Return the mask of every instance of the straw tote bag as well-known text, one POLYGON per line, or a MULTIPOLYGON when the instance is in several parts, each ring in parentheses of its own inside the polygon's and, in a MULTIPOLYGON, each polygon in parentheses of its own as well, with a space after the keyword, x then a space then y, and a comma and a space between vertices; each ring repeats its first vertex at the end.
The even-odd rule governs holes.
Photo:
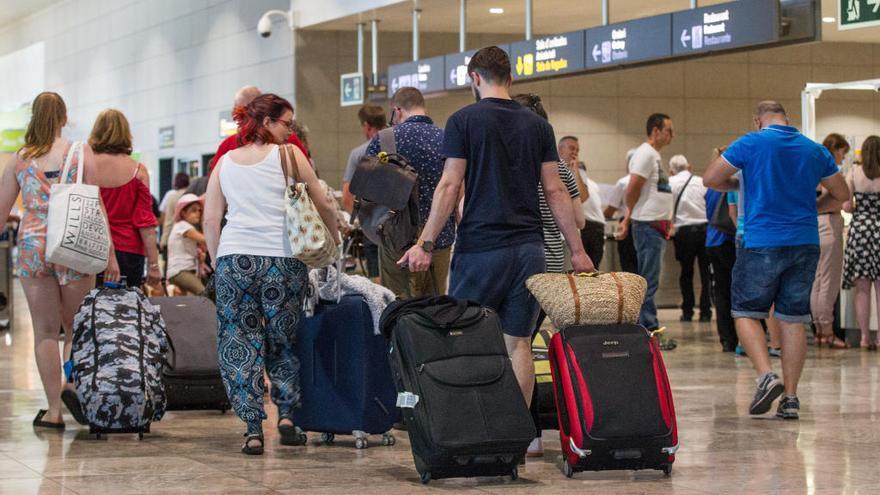
POLYGON ((563 274, 549 273, 534 275, 527 280, 526 284, 556 328, 561 329, 575 325, 587 325, 633 323, 637 322, 646 291, 647 281, 639 275, 623 272, 611 272, 609 273, 597 273, 563 274))
POLYGON ((60 182, 51 186, 48 206, 46 256, 48 262, 60 265, 85 274, 96 274, 105 270, 108 262, 110 246, 110 235, 108 221, 103 210, 99 186, 83 184, 84 166, 83 143, 74 141, 69 150, 62 172, 60 182), (65 183, 75 154, 78 161, 75 183, 65 183))
MULTIPOLYGON (((323 268, 336 262, 340 255, 339 251, 330 231, 324 223, 309 195, 307 183, 298 181, 295 177, 291 185, 288 175, 289 166, 296 163, 290 145, 281 145, 279 149, 286 187, 284 197, 287 236, 292 250, 293 256, 311 268, 323 268)), ((293 170, 298 170, 294 164, 293 170)))

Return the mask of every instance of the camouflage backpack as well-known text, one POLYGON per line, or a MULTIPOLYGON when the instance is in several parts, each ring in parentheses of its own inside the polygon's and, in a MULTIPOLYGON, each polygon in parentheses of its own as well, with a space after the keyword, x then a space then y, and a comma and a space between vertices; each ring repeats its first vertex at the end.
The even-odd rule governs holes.
POLYGON ((159 421, 164 414, 166 403, 162 374, 168 343, 164 323, 158 309, 152 305, 139 289, 113 288, 92 289, 87 295, 74 319, 74 334, 72 351, 73 375, 78 398, 93 433, 110 432, 149 432, 150 421, 159 421))

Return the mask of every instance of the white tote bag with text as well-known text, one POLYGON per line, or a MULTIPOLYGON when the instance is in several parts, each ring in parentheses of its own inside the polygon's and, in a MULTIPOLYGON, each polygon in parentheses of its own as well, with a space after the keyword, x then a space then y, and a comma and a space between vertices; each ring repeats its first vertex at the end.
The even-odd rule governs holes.
POLYGON ((107 265, 110 246, 110 236, 108 222, 101 205, 100 190, 98 186, 83 184, 84 166, 84 155, 82 143, 76 142, 71 145, 60 178, 60 183, 51 186, 48 210, 46 256, 48 262, 67 267, 81 273, 94 274, 104 271, 107 265), (74 153, 78 154, 76 179, 74 183, 65 183, 73 160, 74 153))

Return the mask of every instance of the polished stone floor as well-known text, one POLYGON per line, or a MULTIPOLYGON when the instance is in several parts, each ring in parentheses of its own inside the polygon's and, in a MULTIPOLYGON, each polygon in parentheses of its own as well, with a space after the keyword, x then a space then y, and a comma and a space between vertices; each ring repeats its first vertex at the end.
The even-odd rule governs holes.
POLYGON ((569 493, 638 494, 880 494, 880 461, 876 456, 880 447, 880 369, 876 353, 811 348, 800 392, 803 408, 800 422, 784 422, 771 416, 752 418, 745 413, 755 383, 748 360, 720 352, 709 323, 679 323, 675 311, 661 313, 681 347, 665 354, 675 395, 682 446, 670 478, 658 472, 618 472, 580 473, 570 480, 561 475, 559 441, 554 432, 545 433, 546 457, 528 461, 516 483, 504 478, 438 480, 425 487, 419 485, 404 432, 399 434, 397 446, 381 447, 376 437, 368 450, 356 451, 350 438, 339 437, 333 446, 316 445, 317 437, 306 447, 279 447, 277 435, 267 428, 267 453, 261 457, 246 457, 238 452, 243 427, 231 413, 169 413, 142 442, 130 434, 97 441, 68 417, 65 433, 36 432, 30 424, 35 412, 45 404, 32 353, 32 340, 26 307, 19 291, 16 301, 17 315, 13 331, 0 333, 0 494, 81 494, 114 495, 141 493, 205 494, 266 493, 457 493, 461 492, 510 494, 569 493))

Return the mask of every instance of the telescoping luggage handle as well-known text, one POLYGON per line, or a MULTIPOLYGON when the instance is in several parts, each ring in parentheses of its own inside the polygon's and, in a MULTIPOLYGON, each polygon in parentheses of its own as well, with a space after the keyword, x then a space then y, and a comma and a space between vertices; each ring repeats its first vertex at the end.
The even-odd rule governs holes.
POLYGON ((624 293, 623 285, 616 273, 612 272, 597 272, 588 273, 584 272, 576 273, 568 273, 568 278, 575 305, 575 325, 581 325, 581 302, 576 283, 576 277, 594 277, 606 274, 610 275, 614 280, 616 284, 618 292, 618 311, 617 324, 623 323, 623 311, 624 307, 623 302, 624 293))

